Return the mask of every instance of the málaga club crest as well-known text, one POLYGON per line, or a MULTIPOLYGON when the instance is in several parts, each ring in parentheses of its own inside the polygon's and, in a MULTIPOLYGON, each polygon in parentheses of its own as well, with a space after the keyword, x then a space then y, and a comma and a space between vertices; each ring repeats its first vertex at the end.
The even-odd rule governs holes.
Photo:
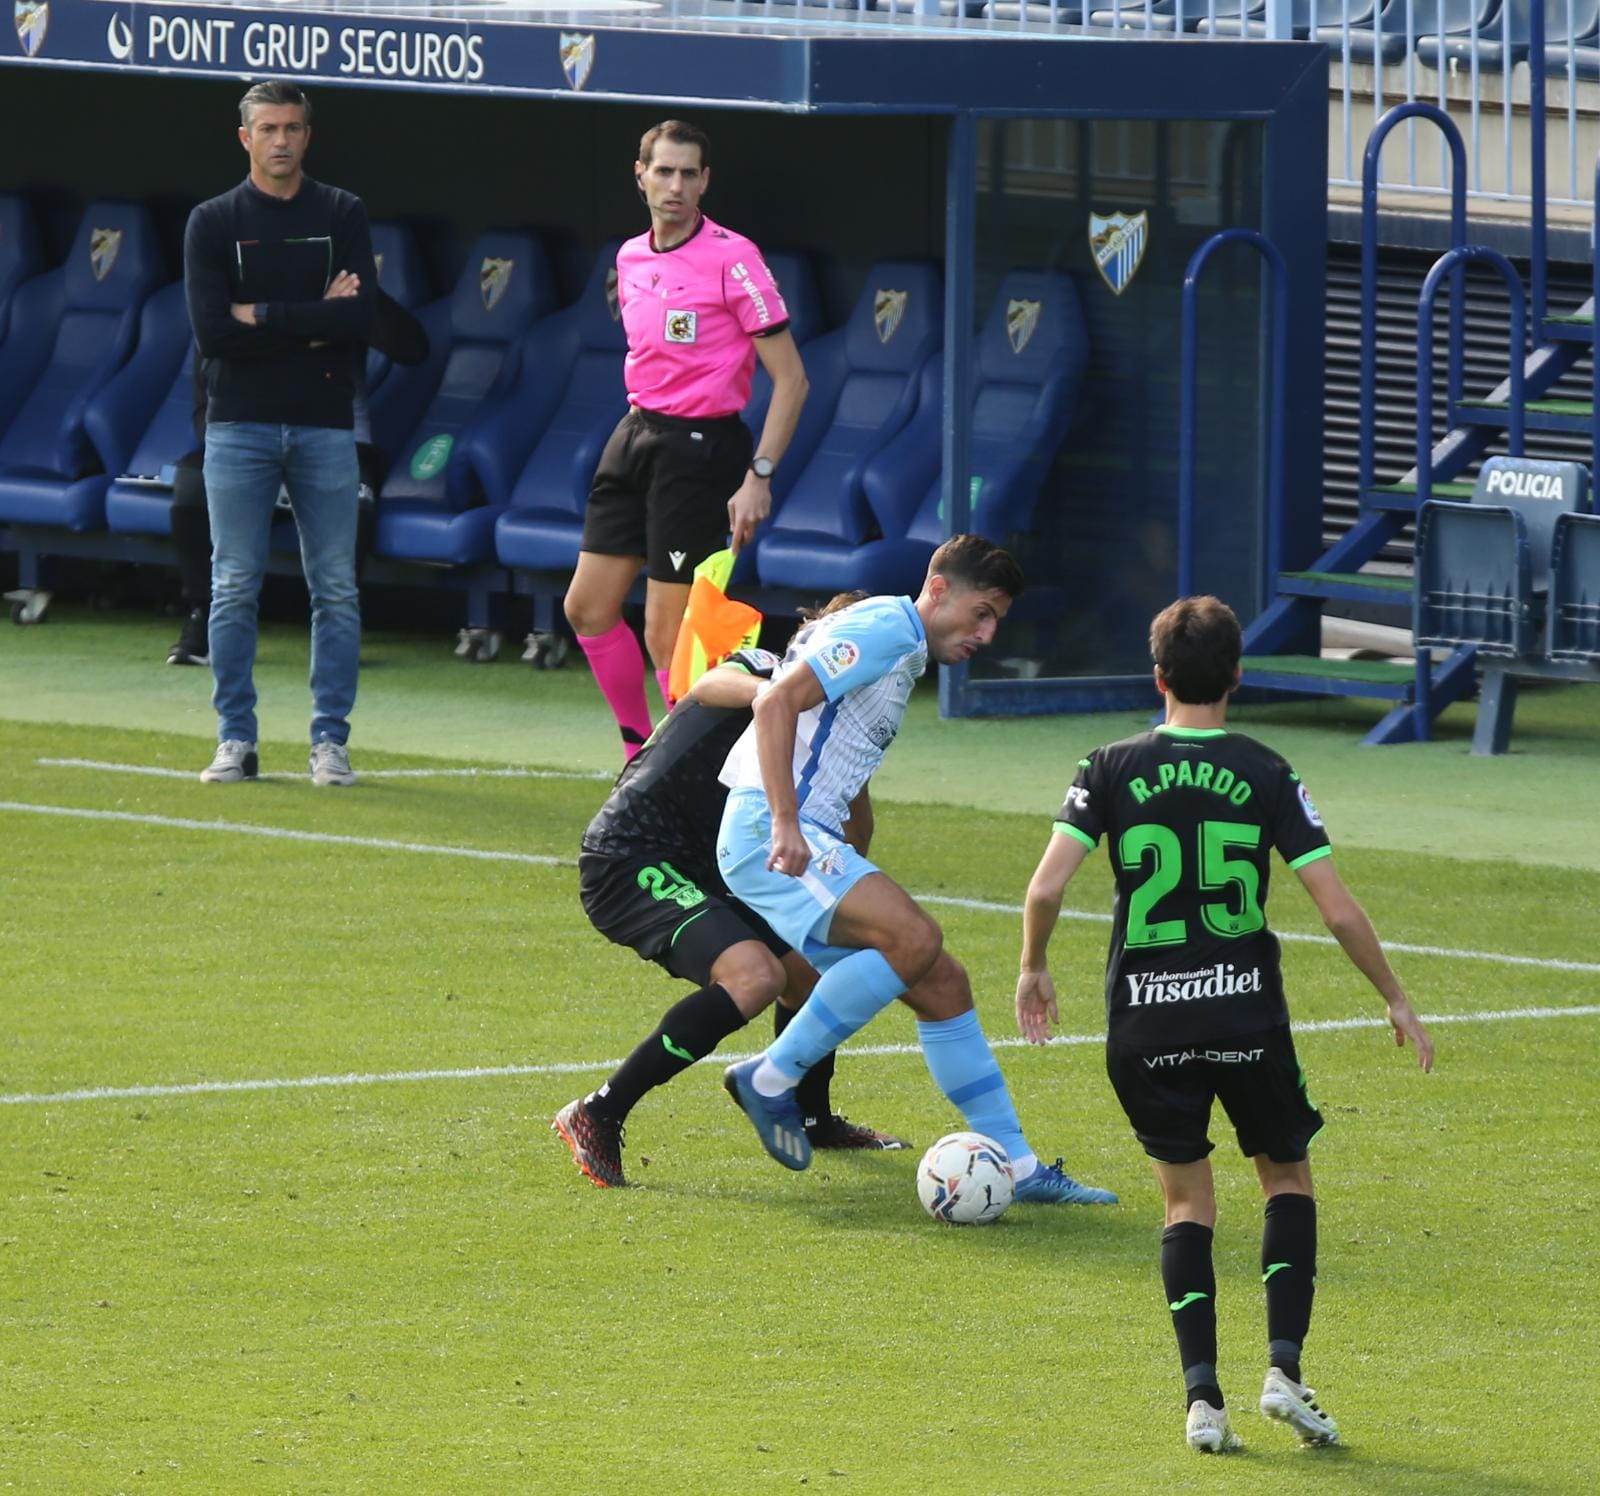
POLYGON ((563 72, 570 87, 575 91, 581 91, 590 76, 595 59, 596 39, 593 34, 573 33, 560 33, 558 39, 560 56, 563 72))
POLYGON ((1020 355, 1032 337, 1038 326, 1042 305, 1038 299, 1011 299, 1008 303, 1006 313, 1006 323, 1008 338, 1014 353, 1020 355))
POLYGON ((91 269, 97 281, 103 281, 110 272, 117 258, 123 238, 123 231, 119 229, 92 228, 90 244, 91 269))
POLYGON ((17 35, 24 55, 31 58, 38 55, 44 43, 49 21, 49 6, 46 0, 14 0, 14 22, 17 35))
POLYGON ((905 291, 877 289, 874 298, 874 324, 880 342, 885 344, 891 340, 901 323, 906 309, 909 293, 905 291))
POLYGON ((485 309, 492 311, 502 298, 509 285, 515 261, 511 259, 485 256, 480 265, 480 292, 485 309))
POLYGON ((1113 293, 1120 296, 1127 288, 1142 262, 1148 244, 1148 215, 1144 210, 1131 217, 1120 212, 1103 216, 1090 211, 1088 232, 1091 254, 1097 269, 1113 293))

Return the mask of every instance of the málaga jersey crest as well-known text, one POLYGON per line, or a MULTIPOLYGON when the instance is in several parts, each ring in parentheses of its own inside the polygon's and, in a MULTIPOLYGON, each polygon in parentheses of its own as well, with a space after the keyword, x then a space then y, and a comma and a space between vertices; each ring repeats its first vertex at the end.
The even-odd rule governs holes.
POLYGON ((1089 243, 1096 268, 1112 291, 1119 296, 1125 291, 1142 262, 1148 242, 1148 215, 1144 210, 1131 217, 1118 211, 1104 217, 1090 211, 1089 220, 1089 243))
POLYGON ((886 344, 890 341, 901 324, 908 300, 909 292, 880 289, 875 292, 874 305, 874 323, 880 342, 886 344))
POLYGON ((480 292, 486 310, 493 310, 507 290, 515 264, 514 260, 485 256, 480 267, 480 292))
POLYGON ((593 34, 573 33, 559 33, 559 51, 564 75, 570 87, 575 91, 581 90, 590 76, 595 59, 596 39, 593 34))
POLYGON ((115 229, 93 228, 91 232, 90 253, 91 267, 97 281, 103 281, 113 268, 123 239, 123 231, 115 229))
POLYGON ((14 11, 15 28, 24 54, 29 57, 37 56, 42 49, 48 27, 49 17, 49 6, 46 0, 15 0, 14 11))
POLYGON ((1006 313, 1006 326, 1008 336, 1013 352, 1020 355, 1036 331, 1039 322, 1042 304, 1039 300, 1011 299, 1008 303, 1006 313))

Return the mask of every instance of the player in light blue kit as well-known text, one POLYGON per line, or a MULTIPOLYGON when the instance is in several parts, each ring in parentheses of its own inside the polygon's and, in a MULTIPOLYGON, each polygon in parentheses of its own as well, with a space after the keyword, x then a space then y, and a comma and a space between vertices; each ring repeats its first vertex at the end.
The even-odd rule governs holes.
MULTIPOLYGON (((941 928, 905 891, 847 844, 841 832, 850 804, 874 772, 898 730, 915 682, 931 658, 944 665, 967 659, 992 641, 999 623, 1024 586, 1020 568, 1009 554, 978 535, 961 535, 937 550, 918 598, 877 596, 814 622, 798 632, 770 686, 756 698, 753 721, 727 758, 721 778, 730 789, 718 843, 718 864, 729 889, 825 973, 802 1009, 764 1055, 727 1069, 724 1083, 752 1121, 768 1153, 791 1170, 807 1168, 811 1154, 794 1088, 807 1070, 925 976, 942 954, 941 928)), ((1115 1203, 1114 1194, 1079 1184, 1055 1165, 1042 1164, 1023 1136, 1007 1087, 966 991, 954 1017, 917 1023, 925 1060, 934 1079, 971 1128, 998 1141, 1013 1159, 1019 1201, 1046 1203, 1115 1203)))

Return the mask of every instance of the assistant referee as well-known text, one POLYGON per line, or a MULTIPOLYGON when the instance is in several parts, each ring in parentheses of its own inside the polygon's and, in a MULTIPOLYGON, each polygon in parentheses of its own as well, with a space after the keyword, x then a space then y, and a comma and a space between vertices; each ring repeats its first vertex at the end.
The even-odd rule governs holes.
POLYGON ((778 287, 754 242, 709 220, 699 208, 710 181, 708 136, 693 125, 669 119, 643 134, 635 169, 636 182, 651 214, 651 229, 623 244, 617 256, 617 295, 628 346, 624 374, 630 409, 607 442, 590 491, 578 564, 564 601, 566 615, 619 725, 627 760, 651 734, 642 654, 621 610, 640 569, 648 567, 644 637, 665 700, 671 659, 697 563, 730 542, 737 552, 771 511, 771 478, 791 439, 809 387, 778 287), (773 395, 758 443, 738 415, 748 399, 757 356, 773 381, 773 395))

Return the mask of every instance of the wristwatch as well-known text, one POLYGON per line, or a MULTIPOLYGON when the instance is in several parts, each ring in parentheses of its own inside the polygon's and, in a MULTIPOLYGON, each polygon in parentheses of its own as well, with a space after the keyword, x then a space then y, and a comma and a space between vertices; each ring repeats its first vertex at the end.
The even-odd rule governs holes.
POLYGON ((268 303, 256 303, 253 308, 253 313, 256 325, 260 326, 264 326, 266 322, 268 311, 268 303))
POLYGON ((757 477, 766 480, 770 480, 775 472, 776 463, 772 459, 762 456, 757 456, 751 462, 750 469, 757 477))

